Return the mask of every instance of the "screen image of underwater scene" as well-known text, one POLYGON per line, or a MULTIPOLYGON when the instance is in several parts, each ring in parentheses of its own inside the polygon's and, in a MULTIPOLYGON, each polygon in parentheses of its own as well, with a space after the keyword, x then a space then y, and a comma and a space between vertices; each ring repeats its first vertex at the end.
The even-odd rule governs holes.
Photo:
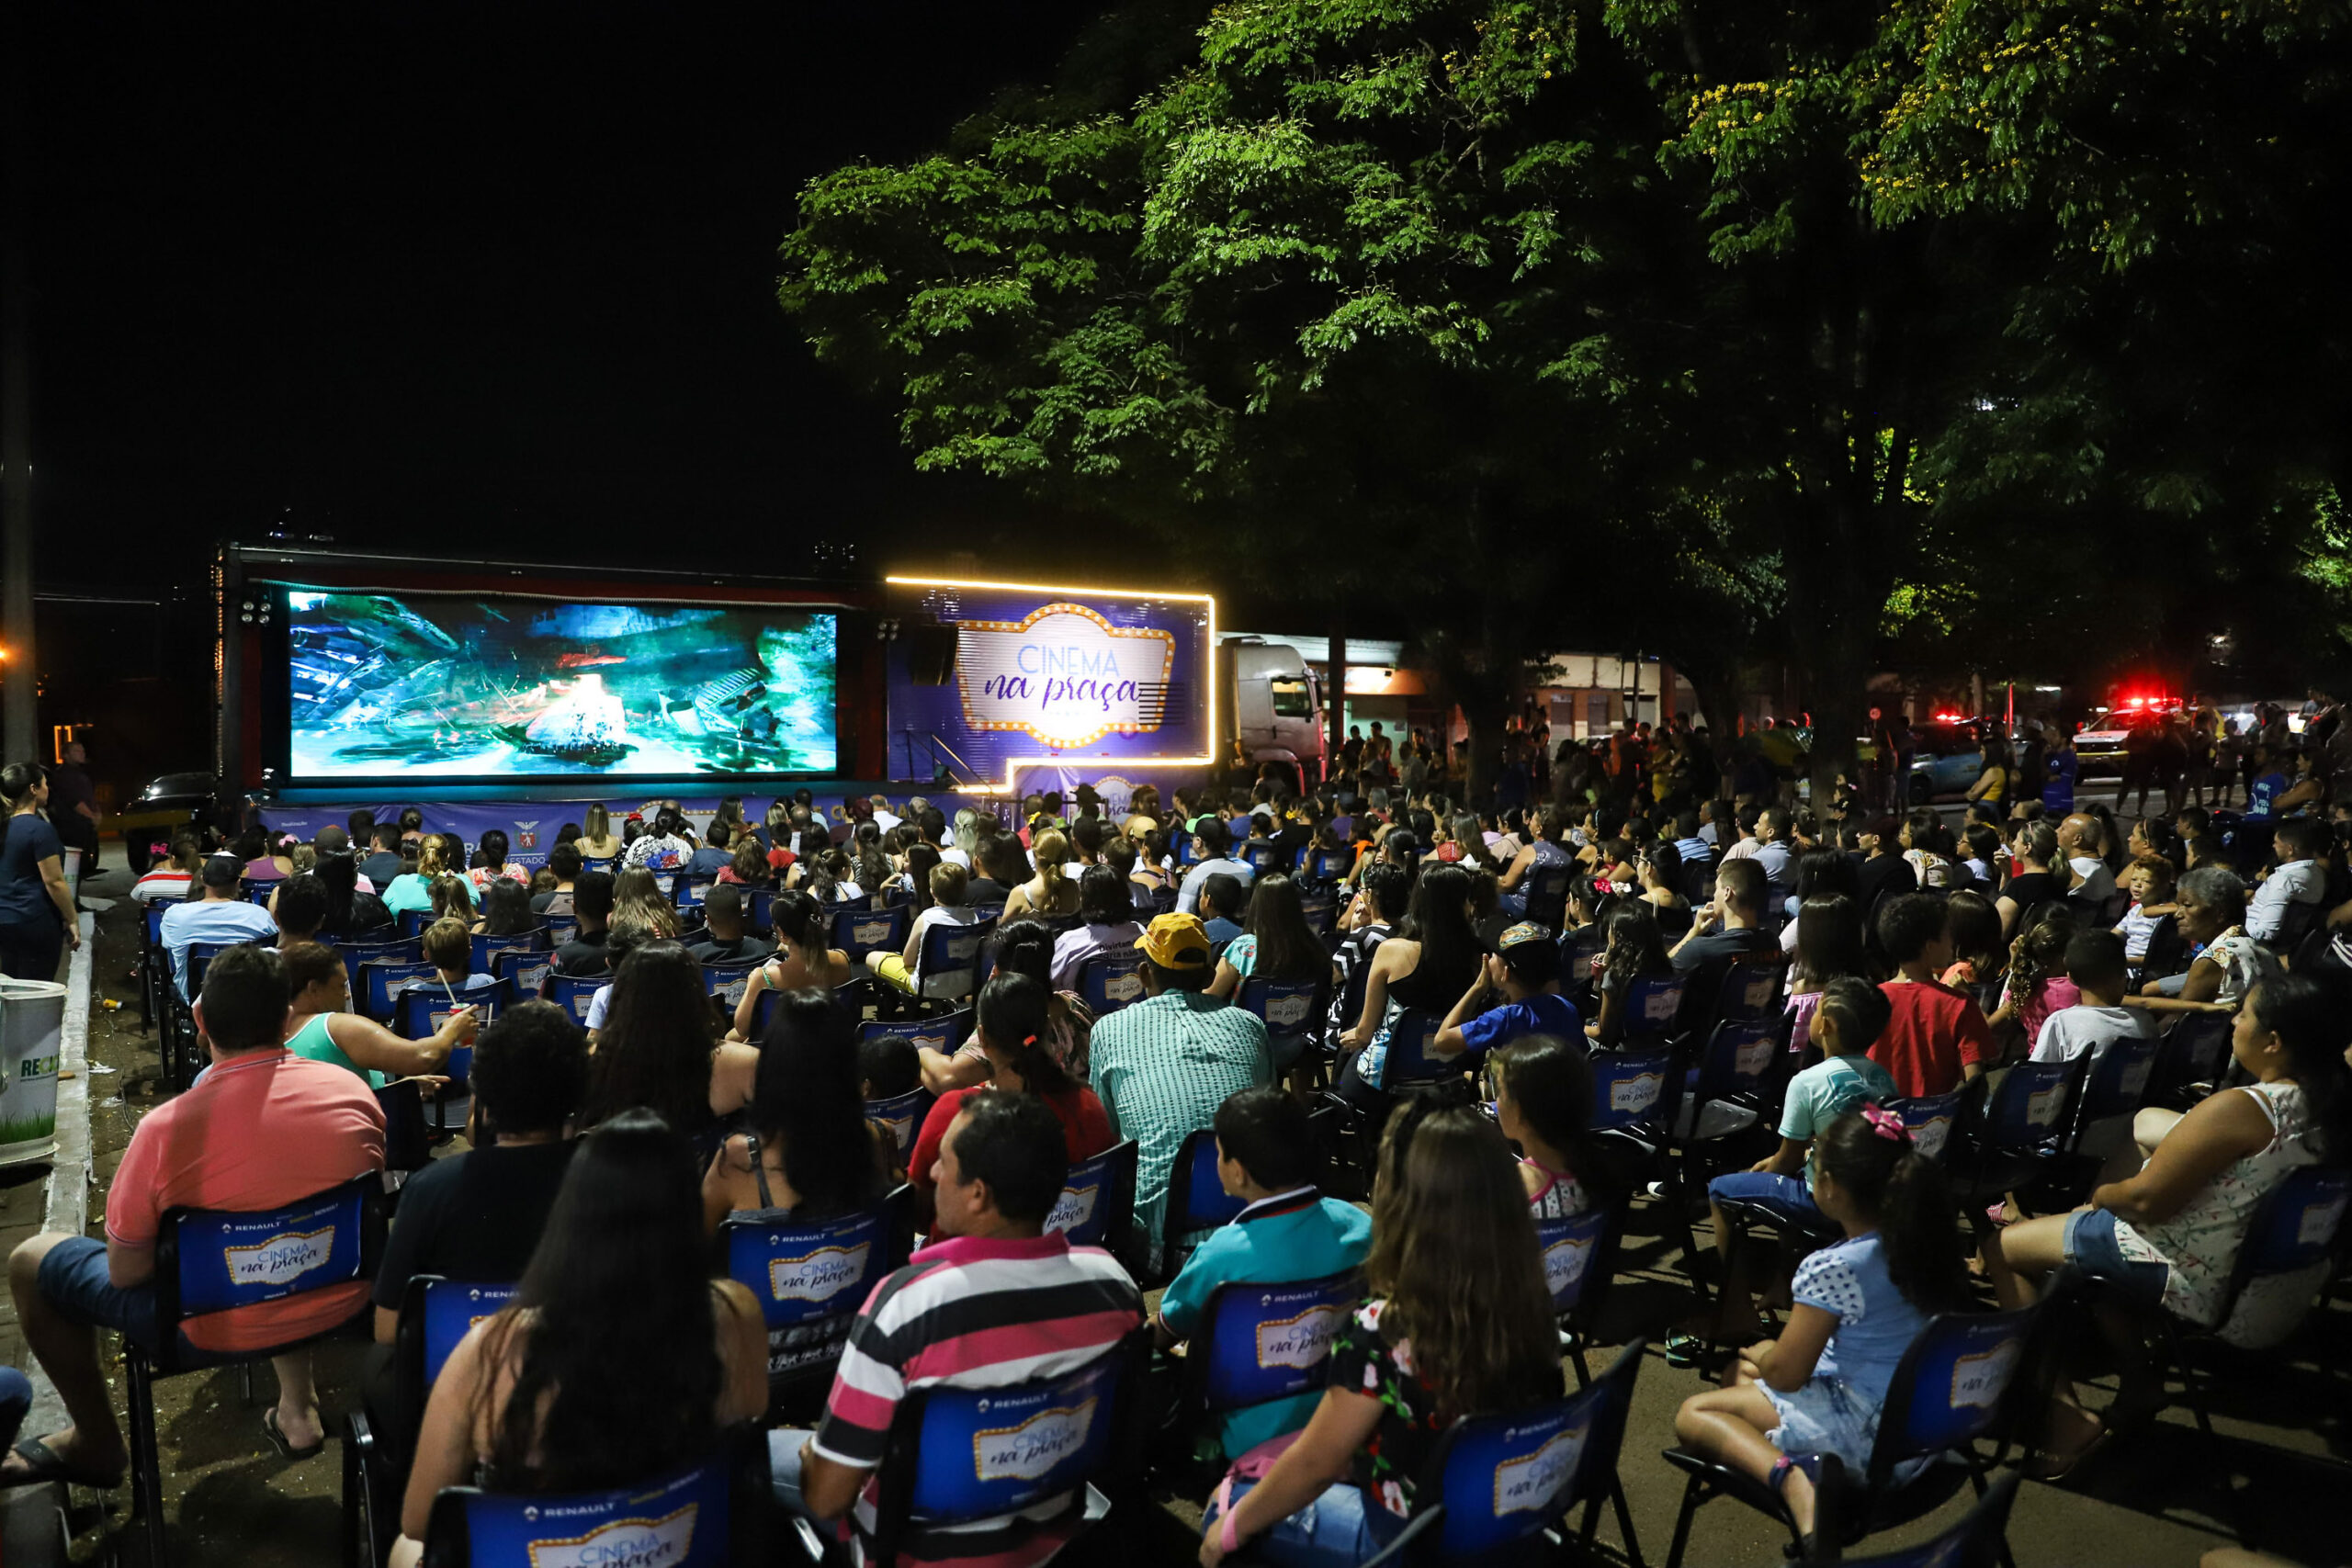
POLYGON ((397 775, 598 774, 619 777, 706 773, 831 772, 836 766, 836 616, 783 607, 591 604, 507 599, 289 592, 287 595, 290 663, 289 774, 300 779, 397 775))

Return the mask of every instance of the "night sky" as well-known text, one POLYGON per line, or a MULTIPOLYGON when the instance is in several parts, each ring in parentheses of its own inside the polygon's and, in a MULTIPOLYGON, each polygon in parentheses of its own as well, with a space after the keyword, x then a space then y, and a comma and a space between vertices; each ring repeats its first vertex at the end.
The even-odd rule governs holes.
POLYGON ((976 6, 863 3, 613 13, 575 7, 15 6, 4 39, 25 67, 24 188, 10 195, 6 221, 26 223, 35 279, 35 444, 43 585, 195 581, 217 540, 261 537, 274 524, 359 546, 797 571, 807 539, 856 537, 866 569, 1018 527, 1023 505, 994 486, 912 476, 887 405, 857 399, 815 362, 775 302, 775 249, 808 177, 855 157, 900 160, 930 148, 1006 84, 1044 80, 1094 6, 1035 0, 976 6))

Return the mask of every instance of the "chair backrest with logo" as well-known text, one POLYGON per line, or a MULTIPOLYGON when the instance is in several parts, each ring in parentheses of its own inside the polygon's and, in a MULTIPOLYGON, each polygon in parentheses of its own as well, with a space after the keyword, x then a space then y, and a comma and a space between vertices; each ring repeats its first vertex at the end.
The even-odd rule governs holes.
POLYGON ((1577 1394, 1500 1414, 1458 1419, 1430 1453, 1416 1496, 1419 1510, 1434 1519, 1416 1531, 1408 1560, 1448 1563, 1496 1559, 1530 1546, 1580 1502, 1597 1502, 1614 1484, 1623 1419, 1619 1403, 1630 1397, 1628 1364, 1623 1355, 1610 1371, 1577 1394))
POLYGON ((396 1017, 396 994, 400 988, 415 980, 432 980, 438 972, 433 964, 412 959, 373 959, 358 966, 351 992, 355 1008, 375 1021, 390 1025, 396 1017))
POLYGON ((1213 1290, 1192 1337, 1184 1368, 1185 1406, 1220 1412, 1289 1397, 1324 1386, 1329 1347, 1335 1331, 1365 1293, 1362 1273, 1350 1270, 1315 1280, 1285 1283, 1230 1282, 1213 1290))
POLYGON ((725 1451, 655 1483, 571 1494, 502 1494, 469 1487, 446 1488, 434 1499, 424 1561, 466 1568, 547 1568, 643 1562, 669 1568, 723 1568, 733 1560, 731 1499, 733 1455, 725 1451))
POLYGON ((2002 1438, 2021 1403, 2011 1394, 2028 1360, 2041 1309, 2035 1307, 2013 1312, 1939 1314, 1931 1320, 1905 1353, 1890 1385, 1866 1474, 1871 1491, 1888 1489, 1897 1466, 1911 1459, 1971 1449, 1977 1441, 2002 1438))
POLYGON ((716 884, 717 878, 714 874, 691 874, 679 876, 674 881, 673 889, 674 905, 681 909, 700 907, 706 902, 708 891, 716 884))
POLYGON ((352 993, 356 1000, 362 993, 361 965, 373 962, 391 964, 418 962, 422 957, 420 942, 414 938, 380 942, 335 943, 335 950, 344 959, 352 993))
POLYGON ((2352 1172, 2338 1167, 2309 1167, 2291 1172, 2257 1204, 2233 1265, 2228 1301, 2218 1334, 2241 1348, 2261 1348, 2282 1342, 2299 1326, 2334 1269, 2337 1247, 2352 1201, 2352 1172))
POLYGON ((1146 990, 1141 973, 1142 955, 1133 947, 1108 949, 1089 955, 1079 966, 1076 989, 1083 1001, 1098 1019, 1145 998, 1146 990))
POLYGON ((544 954, 550 951, 548 930, 542 926, 523 931, 496 935, 476 934, 471 938, 473 971, 480 973, 497 973, 496 963, 499 957, 508 953, 544 954))
POLYGON ((1780 962, 1768 956, 1739 959, 1724 967, 1715 992, 1715 1021, 1750 1022, 1767 1019, 1776 1012, 1783 970, 1780 962))
POLYGON ((1594 1086, 1593 1129, 1598 1130, 1628 1128, 1660 1123, 1670 1109, 1669 1078, 1675 1070, 1671 1051, 1660 1046, 1649 1050, 1597 1052, 1589 1058, 1594 1086))
POLYGON ((1316 1032, 1324 1010, 1325 981, 1288 982, 1251 976, 1242 979, 1237 998, 1238 1005, 1264 1021, 1269 1047, 1311 1037, 1316 1032))
MULTIPOLYGON (((1164 1231, 1171 1245, 1183 1235, 1223 1225, 1239 1214, 1247 1202, 1226 1192, 1218 1178, 1218 1145, 1213 1130, 1203 1128, 1186 1134, 1170 1173, 1164 1231)), ((1171 1258, 1167 1271, 1172 1275, 1181 1265, 1171 1258)))
POLYGON ((902 953, 910 931, 910 913, 902 906, 877 911, 848 908, 837 908, 831 917, 833 945, 843 951, 853 963, 862 963, 867 953, 876 950, 891 953, 902 953))
MULTIPOLYGON (((474 1007, 478 1026, 485 1027, 513 1002, 514 983, 499 979, 491 985, 446 989, 436 976, 421 986, 413 986, 397 995, 393 1032, 404 1039, 424 1040, 436 1032, 458 1007, 474 1007)), ((460 1051, 469 1065, 471 1046, 462 1046, 452 1052, 453 1077, 466 1077, 464 1066, 456 1064, 460 1051)))
POLYGON ((831 1376, 852 1321, 877 1282, 905 1260, 912 1226, 911 1189, 900 1186, 876 1210, 828 1221, 797 1222, 784 1210, 731 1213, 721 1224, 719 1241, 728 1276, 747 1286, 760 1302, 769 1336, 769 1372, 772 1386, 831 1376))
POLYGON ((385 1119, 385 1168, 388 1180, 395 1190, 410 1176, 432 1163, 431 1132, 424 1119, 421 1085, 414 1078, 402 1078, 373 1090, 385 1119))
POLYGON ((1711 1100, 1758 1099, 1773 1070, 1788 1054, 1777 1021, 1733 1021, 1717 1025, 1699 1060, 1700 1077, 1694 1092, 1702 1104, 1711 1100))
POLYGON ((922 1122, 936 1097, 920 1086, 905 1094, 865 1102, 865 1120, 884 1131, 892 1140, 898 1165, 903 1168, 911 1156, 922 1122))
POLYGON ((1391 1089, 1415 1084, 1428 1084, 1465 1071, 1480 1058, 1473 1052, 1448 1058, 1432 1055, 1433 1044, 1443 1022, 1440 1013, 1406 1008, 1396 1012, 1387 1024, 1388 1041, 1382 1074, 1382 1087, 1391 1089))
POLYGON ((572 976, 550 972, 544 981, 544 998, 566 1009, 577 1022, 584 1024, 596 991, 612 983, 611 976, 572 976))
POLYGON ((1307 874, 1309 881, 1327 886, 1335 885, 1347 876, 1354 863, 1355 852, 1351 846, 1344 846, 1335 850, 1314 850, 1307 858, 1307 874))
POLYGON ((503 951, 493 958, 490 972, 513 985, 514 997, 519 999, 532 999, 539 997, 554 966, 551 951, 503 951))
POLYGON ((1566 894, 1571 881, 1572 868, 1565 864, 1536 864, 1529 873, 1524 903, 1524 919, 1557 931, 1564 924, 1566 894))
POLYGON ((394 1345, 393 1362, 396 1375, 416 1397, 407 1407, 422 1414, 424 1399, 452 1352, 473 1326, 490 1317, 514 1299, 519 1287, 514 1282, 458 1281, 433 1274, 412 1277, 404 1287, 394 1345))
POLYGON ((1988 1147, 2009 1152, 2035 1152, 2050 1146, 2066 1129, 2068 1107, 2085 1062, 2036 1063, 2029 1060, 2013 1065, 1985 1109, 1984 1138, 1988 1147))
POLYGON ((1148 1352, 1148 1337, 1137 1334, 1075 1370, 1009 1386, 966 1389, 939 1383, 912 1390, 899 1404, 878 1473, 877 1531, 865 1555, 868 1562, 893 1562, 899 1529, 908 1522, 935 1528, 1020 1512, 1083 1489, 1121 1458, 1121 1422, 1134 1420, 1137 1371, 1148 1352))
POLYGON ((958 999, 971 996, 978 990, 979 957, 982 945, 995 935, 995 922, 976 920, 967 924, 933 923, 923 934, 919 959, 919 994, 926 999, 958 999))
POLYGON ((171 1207, 163 1214, 157 1237, 154 1275, 160 1349, 152 1359, 160 1371, 176 1366, 177 1325, 188 1318, 303 1294, 371 1278, 379 1254, 384 1226, 382 1178, 374 1172, 273 1210, 240 1212, 171 1207))
POLYGON ((2218 1084, 2231 1061, 2232 1014, 2217 1013, 2192 1013, 2182 1016, 2162 1040, 2152 1094, 2174 1097, 2189 1084, 2218 1084))
POLYGON ((1063 1192, 1045 1223, 1046 1230, 1065 1232, 1071 1246, 1100 1246, 1115 1252, 1132 1220, 1139 1145, 1130 1138, 1097 1155, 1069 1164, 1063 1192))
POLYGON ((2161 1043, 2156 1038, 2119 1038, 2099 1051, 2087 1068, 2072 1123, 2069 1146, 2076 1151, 2086 1150, 2087 1141, 2107 1144, 2116 1140, 2094 1138, 2095 1131, 2104 1129, 2112 1134, 2118 1122, 2126 1122, 2145 1103, 2161 1043))
POLYGON ((1948 1094, 1895 1100, 1888 1106, 1899 1115, 1912 1136, 1914 1146, 1922 1156, 1940 1163, 1951 1145, 1951 1134, 1958 1118, 1964 1092, 1956 1090, 1948 1094))
POLYGON ((1654 975, 1636 977, 1627 987, 1622 1012, 1621 1043, 1629 1047, 1670 1039, 1677 1032, 1687 986, 1682 976, 1654 975))
POLYGON ((754 964, 706 964, 701 966, 701 974, 707 993, 722 1003, 730 1014, 742 998, 750 975, 760 965, 754 964))
POLYGON ((1597 1206, 1578 1214, 1555 1218, 1538 1217, 1534 1222, 1538 1247, 1556 1316, 1589 1318, 1589 1307, 1611 1270, 1618 1213, 1613 1209, 1597 1206))
POLYGON ((974 1013, 969 1009, 914 1021, 867 1021, 860 1024, 858 1039, 861 1045, 873 1040, 894 1037, 903 1039, 921 1048, 927 1048, 950 1056, 968 1039, 974 1013))
POLYGON ((1239 846, 1240 857, 1255 875, 1262 875, 1277 869, 1278 849, 1271 840, 1250 840, 1239 846))

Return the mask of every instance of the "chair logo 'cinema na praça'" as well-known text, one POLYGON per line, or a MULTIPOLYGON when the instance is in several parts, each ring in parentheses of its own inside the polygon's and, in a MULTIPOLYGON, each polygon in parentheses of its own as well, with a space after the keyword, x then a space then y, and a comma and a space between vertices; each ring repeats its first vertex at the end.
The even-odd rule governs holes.
POLYGON ((975 1474, 978 1481, 1039 1480, 1084 1446, 1091 1432, 1099 1401, 1090 1397, 1077 1405, 1046 1409, 1015 1427, 980 1430, 974 1437, 975 1474))
POLYGON ((225 1262, 231 1283, 239 1287, 280 1286, 327 1264, 333 1253, 335 1227, 330 1224, 316 1231, 280 1234, 260 1243, 248 1246, 231 1246, 224 1248, 225 1262))
POLYGON ((684 1562, 691 1549, 698 1506, 689 1505, 658 1519, 632 1518, 617 1520, 576 1538, 529 1543, 530 1568, 664 1568, 684 1562))

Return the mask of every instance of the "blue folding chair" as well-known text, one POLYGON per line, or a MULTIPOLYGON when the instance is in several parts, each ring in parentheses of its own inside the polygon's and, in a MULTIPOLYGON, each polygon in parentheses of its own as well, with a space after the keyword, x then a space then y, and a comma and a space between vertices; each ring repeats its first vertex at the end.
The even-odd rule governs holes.
POLYGON ((760 1303, 768 1332, 771 1415, 808 1413, 828 1390, 851 1324, 878 1282, 907 1259, 912 1236, 912 1189, 902 1184, 873 1211, 826 1221, 797 1222, 784 1210, 738 1212, 721 1222, 718 1243, 728 1276, 749 1288, 760 1303))
POLYGON ((491 971, 496 977, 510 982, 517 999, 532 999, 539 997, 553 968, 552 953, 547 951, 502 952, 493 959, 491 971))
POLYGON ((1334 937, 1340 909, 1337 899, 1330 891, 1315 889, 1310 886, 1309 890, 1303 892, 1300 900, 1302 915, 1311 931, 1328 942, 1334 937))
POLYGON ((1434 1043, 1443 1021, 1436 1012, 1407 1009, 1399 1010, 1389 1021, 1386 1055, 1383 1068, 1383 1088, 1392 1093, 1408 1092, 1451 1079, 1467 1071, 1478 1059, 1476 1053, 1466 1052, 1449 1057, 1434 1054, 1434 1043))
POLYGON ((345 1539, 368 1568, 388 1557, 398 1531, 399 1494, 413 1447, 415 1431, 399 1426, 399 1418, 420 1419, 432 1386, 449 1356, 470 1329, 511 1302, 518 1288, 512 1282, 452 1281, 439 1275, 412 1277, 401 1298, 390 1369, 395 1389, 392 1409, 383 1412, 396 1429, 377 1431, 364 1404, 346 1416, 343 1482, 345 1539))
POLYGON ((368 942, 339 942, 334 949, 343 956, 353 996, 359 997, 361 989, 360 967, 368 963, 416 963, 422 960, 421 944, 416 939, 403 938, 396 940, 368 942))
POLYGON ((432 918, 431 910, 406 910, 398 917, 397 929, 400 937, 403 940, 414 940, 420 938, 426 925, 432 918))
POLYGON ((435 981, 438 972, 433 964, 411 957, 400 959, 373 959, 359 965, 352 989, 354 1008, 377 1021, 390 1025, 396 1017, 397 995, 412 981, 435 981))
POLYGON ((1673 1089, 1677 1077, 1672 1054, 1662 1046, 1645 1050, 1595 1052, 1589 1059, 1594 1089, 1592 1128, 1597 1132, 1634 1134, 1661 1127, 1674 1102, 1673 1089))
POLYGON ((1579 1389, 1589 1385, 1591 1379, 1583 1350, 1612 1276, 1622 1213, 1614 1208, 1594 1207, 1576 1215, 1535 1219, 1537 1243, 1558 1326, 1563 1351, 1576 1369, 1579 1389))
POLYGON ((742 998, 751 974, 761 965, 754 964, 706 964, 701 966, 701 974, 707 993, 723 1005, 730 1018, 742 998))
POLYGON ((2225 1012, 2184 1014, 2162 1038, 2155 1070, 2149 1090, 2150 1102, 2185 1111, 2222 1081, 2231 1064, 2233 1016, 2225 1012))
POLYGON ((1355 852, 1351 846, 1335 850, 1316 850, 1309 854, 1307 864, 1307 877, 1311 882, 1327 886, 1334 886, 1345 878, 1354 865, 1355 852))
MULTIPOLYGON (((186 1343, 182 1326, 191 1318, 346 1286, 373 1277, 384 1236, 384 1193, 381 1175, 374 1172, 276 1209, 239 1213, 172 1207, 162 1215, 155 1246, 153 1281, 158 1343, 150 1348, 124 1336, 130 1478, 136 1508, 144 1517, 149 1562, 160 1568, 168 1562, 153 1387, 156 1379, 227 1364, 249 1364, 309 1343, 323 1333, 303 1334, 278 1345, 232 1353, 207 1352, 186 1343)), ((355 1315, 369 1311, 364 1292, 352 1307, 355 1315)))
POLYGON ((2131 1143, 2134 1116, 2146 1101, 2161 1043, 2157 1038, 2119 1038, 2098 1051, 2086 1067, 2066 1129, 2052 1161, 2036 1190, 2037 1208, 2064 1213, 2086 1201, 2107 1159, 2131 1143))
POLYGON ((770 933, 773 930, 773 910, 774 890, 766 887, 753 887, 746 890, 748 904, 747 917, 749 924, 754 931, 770 933))
POLYGON ((1566 895, 1572 877, 1572 868, 1564 864, 1539 864, 1532 868, 1528 875, 1523 906, 1525 919, 1556 931, 1564 924, 1566 895))
MULTIPOLYGON (((2034 1380, 2018 1375, 2030 1364, 2050 1297, 2035 1307, 2010 1313, 1939 1314, 1927 1325, 1902 1357, 1891 1383, 1870 1458, 1861 1474, 1848 1473, 1841 1546, 1921 1517, 1951 1497, 1964 1480, 1984 1496, 1988 1473, 2003 1461, 2011 1430, 2035 1402, 2034 1380), (1907 1467, 1916 1459, 1935 1461, 1915 1471, 1907 1467)), ((1667 1568, 1679 1568, 1697 1509, 1720 1495, 1732 1497, 1777 1520, 1789 1530, 1794 1556, 1803 1556, 1803 1540, 1779 1491, 1766 1482, 1679 1448, 1665 1450, 1664 1458, 1689 1475, 1667 1568)))
MULTIPOLYGON (((1277 1078, 1303 1057, 1318 1036, 1327 999, 1328 981, 1285 982, 1251 976, 1242 979, 1236 1000, 1240 1007, 1264 1021, 1268 1054, 1277 1078)), ((1472 1054, 1464 1053, 1464 1066, 1466 1069, 1472 1054)))
POLYGON ((500 1494, 471 1487, 444 1488, 434 1500, 423 1560, 440 1568, 544 1568, 555 1563, 660 1563, 664 1568, 718 1568, 752 1559, 739 1553, 734 1539, 738 1524, 730 1495, 744 1463, 732 1442, 707 1458, 652 1483, 571 1494, 500 1494))
POLYGON ((1600 1380, 1576 1394, 1494 1415, 1461 1418, 1442 1435, 1425 1465, 1415 1494, 1413 1515, 1400 1533, 1363 1565, 1494 1563, 1557 1560, 1572 1511, 1584 1508, 1576 1531, 1582 1555, 1591 1558, 1601 1503, 1612 1501, 1628 1561, 1641 1562, 1632 1519, 1616 1477, 1625 1423, 1645 1346, 1640 1340, 1627 1347, 1600 1380))
POLYGON ((610 873, 616 863, 612 858, 596 859, 582 857, 582 872, 598 872, 610 873))
POLYGON ((1896 1111, 1911 1134, 1915 1149, 1923 1156, 1940 1163, 1951 1147, 1951 1133, 1961 1120, 1967 1091, 1960 1090, 1941 1095, 1899 1099, 1890 1102, 1886 1108, 1896 1111))
POLYGON ((2068 1124, 2067 1113, 2089 1064, 2086 1057, 2062 1063, 2020 1062, 2011 1066, 1971 1131, 1962 1197, 1964 1213, 1973 1214, 1985 1199, 2029 1186, 2055 1168, 2068 1124))
POLYGON ((919 1087, 903 1095, 865 1102, 865 1120, 891 1137, 899 1168, 908 1168, 924 1120, 936 1098, 927 1089, 919 1087))
POLYGON ((974 996, 978 987, 981 947, 995 935, 996 923, 978 921, 962 925, 934 923, 924 931, 919 955, 918 998, 925 1002, 962 1001, 974 996))
POLYGON ((1196 1233, 1212 1230, 1234 1220, 1248 1205, 1224 1190, 1218 1175, 1218 1146, 1213 1129, 1203 1128, 1186 1134, 1170 1170, 1163 1224, 1166 1247, 1164 1273, 1172 1280, 1194 1247, 1182 1239, 1196 1233))
POLYGON ((1651 976, 1635 978, 1628 987, 1622 1011, 1622 1032, 1614 1045, 1632 1048, 1671 1040, 1678 1034, 1687 987, 1682 976, 1651 976))
POLYGON ((874 911, 843 908, 835 910, 830 917, 833 945, 847 953, 853 963, 862 963, 866 953, 877 950, 895 953, 903 951, 910 930, 910 914, 902 908, 874 911))
POLYGON ((560 947, 574 940, 579 932, 579 922, 576 916, 551 915, 543 917, 543 923, 548 931, 551 947, 560 947))
POLYGON ((672 889, 675 907, 682 910, 699 908, 706 902, 708 891, 717 882, 716 874, 686 874, 674 878, 672 889))
POLYGON ((1179 869, 1189 868, 1201 861, 1193 834, 1186 832, 1178 836, 1174 848, 1174 857, 1179 869))
POLYGON ((1287 1283, 1228 1282, 1213 1289, 1193 1330, 1183 1364, 1179 1408, 1197 1419, 1310 1393, 1325 1384, 1330 1342, 1347 1314, 1365 1294, 1362 1271, 1351 1269, 1318 1279, 1287 1283))
POLYGON ((876 1039, 891 1037, 902 1038, 918 1046, 951 1055, 968 1039, 973 1017, 969 1009, 911 1021, 872 1021, 859 1025, 859 1044, 876 1039))
POLYGON ((1725 966, 1716 989, 1714 1022, 1757 1022, 1777 1015, 1783 971, 1780 960, 1765 956, 1738 959, 1725 966))
POLYGON ((1240 858, 1255 875, 1264 875, 1280 869, 1278 847, 1270 840, 1249 840, 1239 846, 1240 858))
POLYGON ((477 934, 471 938, 472 969, 479 973, 495 973, 495 960, 503 953, 517 952, 527 953, 544 953, 548 951, 548 933, 543 926, 499 935, 477 934))
MULTIPOLYGON (((474 1007, 478 1026, 485 1027, 513 1002, 513 984, 501 980, 489 985, 457 988, 452 995, 436 979, 403 991, 397 995, 393 1032, 407 1040, 424 1040, 435 1034, 458 1007, 474 1007)), ((442 1071, 455 1082, 462 1082, 469 1077, 472 1047, 468 1044, 455 1048, 442 1071)))
POLYGON ((575 1021, 584 1026, 596 991, 611 984, 611 976, 571 976, 550 972, 544 982, 544 998, 569 1010, 575 1021))
POLYGON ((1131 948, 1104 950, 1090 955, 1080 964, 1076 990, 1097 1020, 1144 998, 1147 993, 1141 973, 1141 953, 1131 948))
POLYGON ((1069 1164, 1063 1191, 1046 1218, 1044 1229, 1066 1233, 1070 1246, 1097 1246, 1123 1258, 1129 1256, 1139 1151, 1136 1141, 1130 1138, 1097 1155, 1069 1164))
POLYGON ((909 1526, 936 1529, 997 1516, 1045 1509, 1057 1497, 1069 1500, 1052 1527, 1081 1531, 1107 1514, 1110 1505, 1100 1482, 1114 1493, 1125 1491, 1114 1478, 1140 1469, 1141 1381, 1148 1363, 1149 1332, 1139 1331, 1080 1368, 1010 1387, 962 1388, 936 1383, 910 1390, 895 1415, 877 1477, 877 1523, 873 1536, 863 1542, 865 1563, 894 1568, 909 1526))

